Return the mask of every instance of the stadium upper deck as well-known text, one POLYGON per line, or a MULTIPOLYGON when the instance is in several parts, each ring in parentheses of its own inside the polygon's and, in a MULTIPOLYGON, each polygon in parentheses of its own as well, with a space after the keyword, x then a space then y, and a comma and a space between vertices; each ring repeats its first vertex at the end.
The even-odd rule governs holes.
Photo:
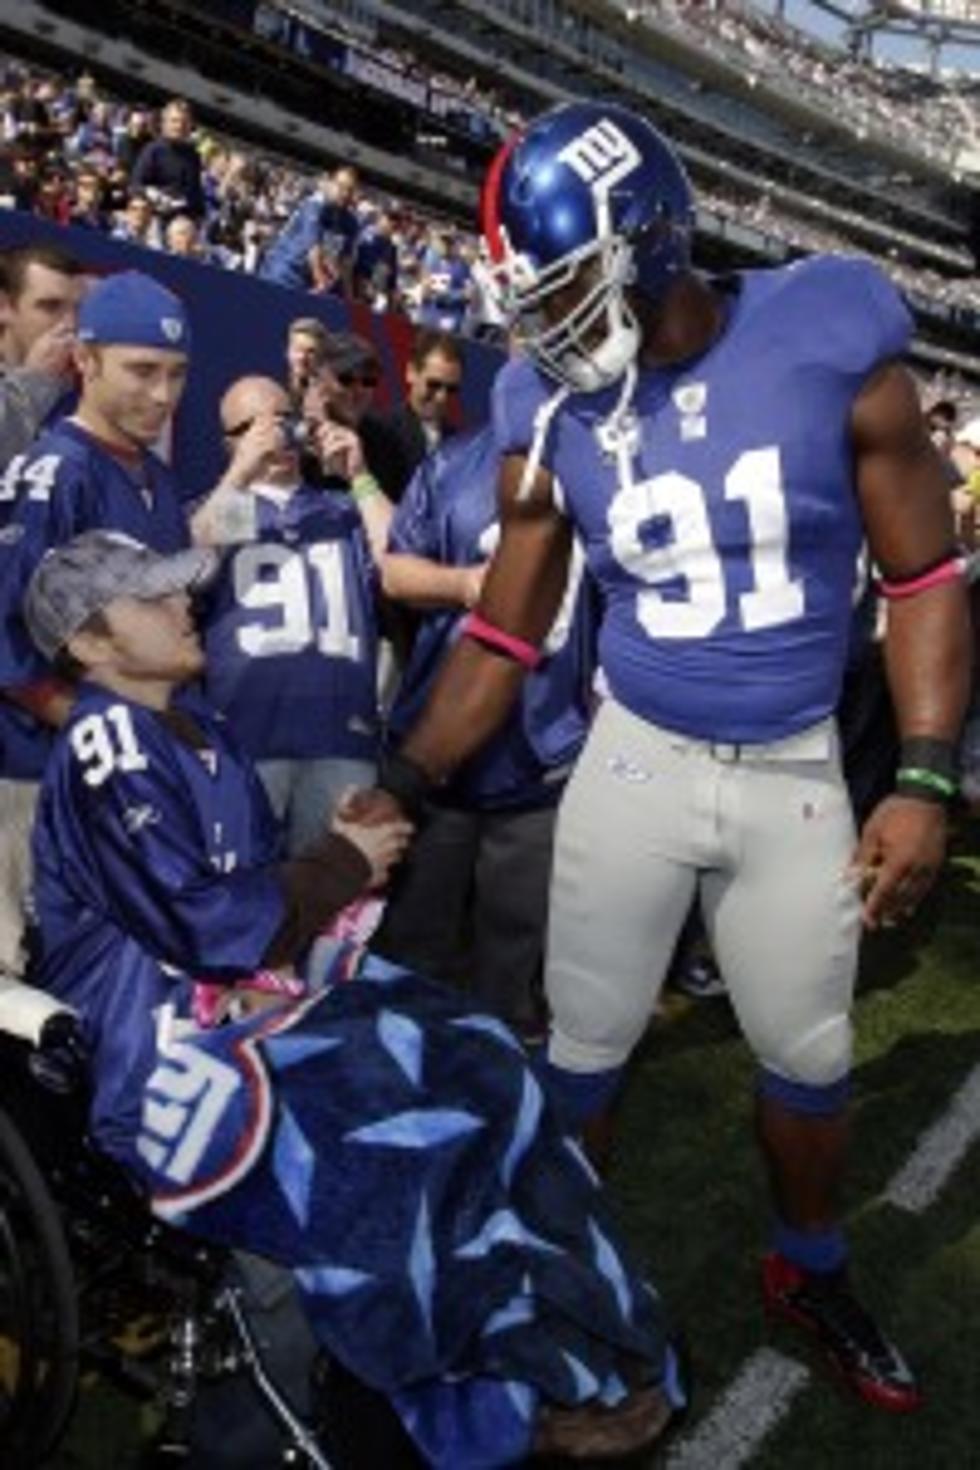
MULTIPOLYGON (((840 127, 834 87, 834 107, 786 106, 757 70, 753 77, 698 36, 705 16, 645 6, 641 18, 617 0, 403 0, 397 7, 386 0, 300 0, 302 8, 256 0, 160 0, 123 5, 112 0, 47 0, 45 12, 69 15, 175 63, 210 86, 211 98, 194 93, 194 102, 220 108, 233 87, 249 90, 256 103, 236 124, 262 126, 299 154, 352 157, 380 182, 471 220, 477 182, 502 133, 519 118, 572 93, 605 93, 642 106, 677 139, 706 205, 702 215, 702 257, 709 263, 728 263, 735 252, 770 261, 813 248, 859 249, 880 259, 910 292, 927 340, 939 351, 976 353, 980 297, 970 245, 970 214, 978 196, 932 158, 910 154, 893 128, 893 144, 840 127)), ((878 86, 854 66, 844 78, 855 93, 878 86)), ((935 113, 933 135, 938 140, 951 129, 945 100, 935 113)), ((707 6, 716 26, 733 12, 707 6)), ((816 61, 805 58, 812 91, 816 61)))

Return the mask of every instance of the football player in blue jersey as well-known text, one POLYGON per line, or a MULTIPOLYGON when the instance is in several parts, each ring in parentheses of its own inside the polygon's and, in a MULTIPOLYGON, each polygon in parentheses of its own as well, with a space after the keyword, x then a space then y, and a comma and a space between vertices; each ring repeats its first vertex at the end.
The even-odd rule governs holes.
POLYGON ((264 255, 258 273, 262 278, 295 289, 351 296, 351 274, 354 249, 360 226, 353 205, 358 186, 358 171, 350 166, 342 166, 318 179, 316 187, 296 208, 264 255))
POLYGON ((209 553, 201 547, 163 558, 127 538, 97 531, 47 553, 29 585, 26 616, 42 653, 80 684, 78 697, 45 776, 35 842, 37 903, 43 943, 38 982, 76 1010, 91 1054, 93 1137, 142 1184, 156 1213, 204 1237, 268 1256, 292 1271, 314 1333, 336 1360, 390 1399, 428 1464, 467 1470, 519 1463, 529 1451, 609 1458, 656 1440, 684 1399, 657 1298, 625 1262, 594 1176, 551 1113, 515 1039, 498 1020, 468 1009, 451 991, 348 949, 302 1000, 282 1001, 264 970, 301 969, 314 935, 337 908, 387 875, 411 832, 401 815, 376 826, 337 822, 293 861, 281 862, 259 785, 218 717, 184 686, 201 672, 203 656, 190 616, 189 592, 207 574, 209 553), (239 999, 244 1016, 207 1029, 194 1025, 192 1000, 201 982, 239 999))
POLYGON ((343 790, 373 781, 378 744, 376 570, 362 517, 368 499, 384 498, 372 483, 321 490, 302 483, 298 445, 289 438, 297 430, 286 389, 270 379, 248 376, 231 385, 221 401, 220 416, 226 444, 232 452, 253 429, 261 438, 250 469, 239 458, 240 484, 232 532, 226 538, 217 526, 211 539, 229 549, 203 611, 209 700, 225 715, 237 741, 254 760, 277 815, 284 821, 290 855, 306 846, 329 818, 343 790), (242 511, 250 512, 251 525, 241 527, 242 511))
MULTIPOLYGON (((594 659, 592 603, 582 583, 582 554, 578 552, 562 606, 545 643, 542 664, 523 686, 519 702, 493 741, 461 768, 431 804, 418 840, 398 875, 373 947, 438 979, 462 985, 476 1002, 498 1012, 527 1041, 543 1035, 541 980, 556 807, 565 782, 584 741, 590 708, 594 659)), ((418 468, 395 514, 382 571, 385 592, 424 612, 389 718, 389 735, 396 743, 414 723, 425 704, 441 663, 459 635, 465 615, 478 601, 484 575, 499 538, 496 493, 499 459, 491 426, 453 438, 418 468)))
POLYGON ((499 286, 526 339, 528 358, 510 363, 497 380, 494 412, 503 464, 500 489, 501 542, 475 609, 422 717, 360 810, 389 811, 386 793, 409 807, 484 742, 502 719, 560 604, 575 529, 604 603, 598 650, 609 689, 559 812, 546 978, 553 1019, 549 1050, 553 1087, 582 1125, 603 1116, 650 1015, 682 919, 697 892, 740 1026, 759 1063, 757 1127, 773 1185, 777 1221, 763 1281, 769 1307, 816 1334, 842 1374, 869 1401, 896 1412, 916 1408, 921 1395, 910 1370, 851 1292, 837 1196, 845 1155, 852 993, 860 927, 897 921, 914 909, 941 867, 969 665, 966 602, 943 476, 901 358, 911 319, 893 286, 865 259, 825 256, 709 280, 690 268, 694 200, 673 148, 642 118, 615 105, 572 103, 546 114, 501 151, 487 176, 483 228, 499 286), (865 537, 888 599, 887 665, 903 748, 896 790, 872 811, 856 843, 832 721, 845 665, 855 565, 865 537))

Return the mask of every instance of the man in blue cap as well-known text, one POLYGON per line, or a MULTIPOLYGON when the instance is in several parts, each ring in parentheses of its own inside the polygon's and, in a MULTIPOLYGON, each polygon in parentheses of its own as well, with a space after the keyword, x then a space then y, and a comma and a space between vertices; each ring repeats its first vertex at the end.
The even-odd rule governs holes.
MULTIPOLYGON (((4 480, 4 491, 15 504, 0 538, 0 689, 36 720, 37 748, 20 756, 31 760, 33 780, 44 766, 51 729, 65 720, 73 698, 33 648, 22 618, 22 598, 32 571, 47 550, 91 529, 123 532, 166 554, 189 545, 189 530, 172 472, 154 450, 178 406, 186 376, 190 343, 189 320, 179 299, 146 274, 129 271, 108 277, 94 286, 79 307, 75 364, 80 380, 80 397, 74 413, 43 432, 28 451, 13 461, 4 480)), ((3 769, 4 777, 20 773, 3 769)))

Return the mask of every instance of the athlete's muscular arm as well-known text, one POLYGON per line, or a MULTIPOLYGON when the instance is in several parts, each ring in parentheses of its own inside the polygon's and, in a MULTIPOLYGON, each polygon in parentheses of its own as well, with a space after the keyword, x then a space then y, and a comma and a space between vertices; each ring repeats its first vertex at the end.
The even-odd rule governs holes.
MULTIPOLYGON (((536 645, 546 637, 560 606, 568 572, 571 543, 570 525, 553 504, 550 473, 539 471, 530 495, 522 501, 517 498, 525 461, 513 455, 503 461, 500 485, 500 543, 484 579, 476 611, 500 630, 536 645)), ((443 778, 492 736, 507 714, 523 680, 524 668, 513 659, 491 650, 471 638, 462 638, 448 657, 421 717, 404 742, 401 751, 435 780, 443 778)))
MULTIPOLYGON (((902 581, 948 557, 955 541, 949 499, 938 457, 928 437, 913 382, 906 371, 894 362, 877 371, 859 394, 851 416, 859 499, 872 556, 886 580, 902 581)), ((901 740, 920 735, 955 742, 964 716, 970 679, 969 621, 963 580, 946 581, 910 597, 889 600, 885 648, 887 669, 901 740)), ((936 877, 945 851, 946 819, 943 806, 896 794, 883 801, 870 817, 862 833, 856 859, 866 877, 865 922, 871 927, 911 912, 936 877)))

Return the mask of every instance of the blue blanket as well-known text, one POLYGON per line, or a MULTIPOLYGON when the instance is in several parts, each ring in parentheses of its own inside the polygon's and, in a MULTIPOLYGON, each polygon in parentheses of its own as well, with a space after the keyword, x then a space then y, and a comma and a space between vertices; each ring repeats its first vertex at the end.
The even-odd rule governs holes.
POLYGON ((665 1345, 658 1299, 627 1262, 597 1182, 575 1143, 562 1133, 520 1046, 502 1022, 470 1009, 457 993, 370 958, 356 980, 241 1023, 183 1037, 163 1050, 144 1097, 142 1130, 129 1163, 148 1185, 156 1212, 202 1236, 269 1257, 291 1267, 316 1335, 329 1352, 367 1383, 389 1395, 418 1446, 433 1466, 465 1470, 516 1463, 528 1453, 539 1398, 567 1406, 593 1399, 613 1405, 633 1386, 663 1378, 665 1345))

